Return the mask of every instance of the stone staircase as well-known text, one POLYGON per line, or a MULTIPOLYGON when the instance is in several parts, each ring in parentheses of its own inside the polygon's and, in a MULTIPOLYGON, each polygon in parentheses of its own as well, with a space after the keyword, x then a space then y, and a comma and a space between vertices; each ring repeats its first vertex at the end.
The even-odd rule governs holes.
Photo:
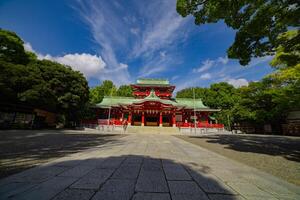
POLYGON ((173 135, 180 134, 179 129, 180 128, 174 127, 161 127, 143 126, 128 126, 126 132, 126 133, 131 134, 129 133, 138 134, 164 134, 173 135))

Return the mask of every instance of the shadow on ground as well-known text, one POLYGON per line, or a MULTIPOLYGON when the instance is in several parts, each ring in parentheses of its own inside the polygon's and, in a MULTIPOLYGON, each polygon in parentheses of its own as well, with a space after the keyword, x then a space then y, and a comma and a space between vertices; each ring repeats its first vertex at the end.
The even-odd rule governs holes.
POLYGON ((117 145, 121 141, 116 141, 116 139, 122 137, 121 135, 106 135, 102 134, 70 132, 66 133, 62 131, 16 131, 0 132, 0 178, 19 172, 42 163, 48 162, 53 159, 61 157, 95 147, 99 148, 108 143, 115 142, 111 145, 117 145))
POLYGON ((215 143, 225 145, 224 148, 231 149, 236 151, 245 152, 250 152, 254 153, 265 154, 275 156, 281 156, 289 160, 293 161, 300 162, 300 138, 287 137, 283 136, 266 136, 244 135, 213 135, 211 136, 202 136, 200 137, 192 136, 189 138, 199 138, 203 139, 209 143, 215 143))
POLYGON ((233 190, 209 172, 209 167, 198 166, 194 163, 179 164, 172 160, 133 155, 124 155, 113 157, 87 159, 79 160, 59 161, 32 169, 26 171, 0 180, 0 198, 3 199, 50 199, 54 200, 63 199, 68 199, 72 200, 76 199, 85 200, 91 199, 120 200, 195 200, 193 199, 202 200, 227 200, 244 199, 233 190))

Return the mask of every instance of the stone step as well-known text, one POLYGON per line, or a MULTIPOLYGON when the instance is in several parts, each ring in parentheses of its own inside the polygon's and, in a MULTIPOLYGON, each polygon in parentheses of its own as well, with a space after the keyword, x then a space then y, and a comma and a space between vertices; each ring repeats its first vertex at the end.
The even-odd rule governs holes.
POLYGON ((129 133, 146 134, 180 134, 179 129, 176 127, 159 127, 141 126, 128 126, 126 132, 129 133))

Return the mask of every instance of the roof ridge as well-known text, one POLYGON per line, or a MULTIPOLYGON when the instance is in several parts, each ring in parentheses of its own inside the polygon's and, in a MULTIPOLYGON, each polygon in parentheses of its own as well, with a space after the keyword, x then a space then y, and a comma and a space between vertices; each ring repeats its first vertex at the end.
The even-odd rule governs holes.
POLYGON ((134 97, 118 96, 105 96, 102 98, 121 98, 134 99, 134 97))

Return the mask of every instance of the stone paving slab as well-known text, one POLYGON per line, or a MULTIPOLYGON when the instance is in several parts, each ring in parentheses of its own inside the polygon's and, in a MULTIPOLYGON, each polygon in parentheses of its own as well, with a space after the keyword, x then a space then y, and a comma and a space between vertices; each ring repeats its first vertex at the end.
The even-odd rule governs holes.
POLYGON ((109 200, 107 199, 116 200, 130 200, 134 192, 134 187, 135 181, 131 180, 108 180, 103 186, 99 192, 97 192, 93 198, 93 200, 109 200))
POLYGON ((211 174, 203 173, 196 173, 196 172, 192 170, 188 170, 190 174, 196 182, 201 188, 203 190, 207 193, 220 194, 224 194, 233 195, 238 193, 235 191, 223 182, 218 179, 218 178, 211 174))
POLYGON ((12 197, 11 198, 11 199, 18 200, 32 200, 36 199, 43 200, 47 200, 52 198, 57 194, 65 189, 70 185, 76 180, 75 178, 67 177, 54 177, 54 178, 48 181, 41 183, 41 184, 34 187, 28 191, 18 194, 12 197))
POLYGON ((181 165, 177 164, 164 164, 163 166, 166 176, 167 180, 191 180, 191 177, 187 172, 181 165))
POLYGON ((140 164, 123 164, 115 171, 112 177, 114 179, 137 179, 140 169, 140 164))
POLYGON ((169 186, 170 188, 170 192, 173 200, 180 200, 184 199, 189 200, 197 200, 201 199, 202 200, 209 200, 207 196, 199 187, 195 182, 191 181, 168 181, 169 186))
POLYGON ((100 168, 107 168, 109 169, 118 168, 125 159, 126 158, 120 157, 110 157, 112 158, 108 158, 103 161, 99 167, 100 168))
POLYGON ((133 196, 133 200, 171 200, 169 193, 137 193, 133 196))
POLYGON ((86 200, 109 199, 122 200, 191 200, 195 199, 226 200, 296 200, 300 199, 300 188, 275 177, 212 152, 174 137, 163 135, 145 135, 132 135, 120 138, 114 142, 55 160, 40 166, 0 180, 0 199, 15 199, 46 200, 50 199, 73 200, 81 199, 86 200))
POLYGON ((95 170, 90 171, 87 175, 83 177, 70 186, 70 188, 83 189, 92 189, 96 190, 100 188, 100 184, 101 185, 111 176, 114 171, 113 169, 93 169, 95 170))
POLYGON ((210 200, 244 200, 246 199, 241 196, 239 195, 234 195, 218 194, 210 194, 208 195, 210 200))
POLYGON ((59 176, 64 177, 75 177, 79 178, 85 175, 94 168, 91 166, 77 166, 75 167, 70 169, 60 174, 59 175, 59 176))
POLYGON ((22 182, 24 183, 10 183, 6 185, 0 187, 0 199, 6 199, 10 197, 28 190, 37 185, 35 184, 30 183, 26 183, 22 182))
POLYGON ((71 189, 66 189, 53 198, 52 200, 88 200, 93 196, 95 192, 93 190, 89 190, 71 189))
POLYGON ((139 176, 137 182, 135 190, 139 192, 169 192, 168 185, 167 187, 167 182, 165 178, 165 176, 162 170, 149 171, 142 168, 139 176))

